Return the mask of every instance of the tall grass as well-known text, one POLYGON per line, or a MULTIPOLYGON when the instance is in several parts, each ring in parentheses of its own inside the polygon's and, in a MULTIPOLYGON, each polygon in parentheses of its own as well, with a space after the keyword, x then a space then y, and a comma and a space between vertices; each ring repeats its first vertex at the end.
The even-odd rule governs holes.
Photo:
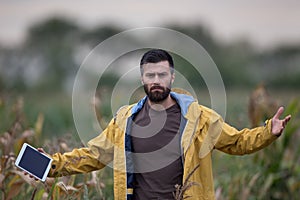
MULTIPOLYGON (((104 199, 109 200, 113 199, 113 190, 112 169, 108 168, 96 172, 53 179, 48 178, 45 183, 37 182, 26 176, 13 165, 17 154, 23 143, 27 142, 37 147, 43 147, 49 153, 70 151, 73 148, 81 146, 71 135, 63 133, 54 135, 62 135, 59 137, 45 137, 45 125, 48 119, 45 113, 34 112, 36 114, 28 113, 31 108, 26 107, 26 98, 13 99, 8 97, 0 97, 0 153, 1 157, 0 170, 0 199, 6 200, 15 199, 58 199, 87 199, 91 200, 96 199, 104 199)), ((285 114, 292 114, 292 118, 285 131, 280 138, 267 148, 253 155, 241 157, 237 157, 222 155, 215 153, 214 167, 218 169, 215 173, 216 195, 216 200, 243 199, 297 199, 300 195, 300 146, 298 145, 300 138, 299 128, 300 124, 300 100, 295 100, 290 102, 286 109, 285 114)), ((183 198, 183 189, 187 186, 198 187, 187 181, 186 184, 178 187, 177 193, 174 194, 177 199, 183 198)), ((232 114, 229 118, 236 119, 232 114)), ((29 105, 34 107, 34 101, 29 105)), ((245 116, 241 117, 245 122, 245 116)), ((238 111, 242 109, 234 108, 238 111)), ((237 116, 241 116, 240 111, 237 116)))
MULTIPOLYGON (((292 119, 287 126, 283 134, 272 144, 268 147, 252 155, 247 155, 242 157, 223 155, 219 153, 214 153, 216 163, 218 164, 215 177, 216 187, 216 199, 220 200, 243 199, 241 200, 256 199, 260 200, 269 199, 287 200, 294 199, 298 199, 300 195, 300 148, 299 144, 300 138, 300 102, 298 98, 289 103, 285 110, 284 116, 290 114, 292 115, 292 119)), ((263 121, 265 119, 258 119, 259 121, 263 121)))
POLYGON ((2 124, 1 129, 6 129, 6 131, 1 132, 0 137, 1 169, 0 167, 0 186, 1 194, 0 198, 4 200, 17 199, 47 199, 51 200, 68 199, 105 199, 102 192, 105 187, 104 182, 98 180, 102 172, 95 172, 88 174, 76 175, 58 178, 47 178, 46 183, 38 182, 26 175, 15 167, 14 163, 17 155, 23 143, 28 142, 34 146, 47 148, 48 152, 52 150, 48 147, 52 147, 56 151, 65 151, 71 149, 68 141, 62 138, 54 139, 51 141, 41 141, 43 131, 44 117, 42 113, 37 116, 33 127, 28 126, 28 119, 24 111, 24 102, 23 98, 19 98, 12 104, 1 99, 0 108, 0 115, 2 119, 6 119, 10 126, 6 126, 2 124))

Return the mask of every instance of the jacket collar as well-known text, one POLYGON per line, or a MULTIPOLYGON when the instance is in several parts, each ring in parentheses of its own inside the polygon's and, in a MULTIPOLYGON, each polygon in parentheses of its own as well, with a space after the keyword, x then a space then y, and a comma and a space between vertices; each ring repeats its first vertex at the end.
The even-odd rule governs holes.
MULTIPOLYGON (((191 103, 195 102, 195 99, 191 96, 185 94, 181 94, 174 92, 170 92, 171 97, 174 98, 179 105, 181 109, 181 112, 183 116, 187 116, 186 115, 188 111, 188 107, 192 104, 191 103)), ((132 115, 134 115, 139 112, 142 108, 148 97, 146 96, 140 100, 136 105, 132 107, 131 112, 132 115)))

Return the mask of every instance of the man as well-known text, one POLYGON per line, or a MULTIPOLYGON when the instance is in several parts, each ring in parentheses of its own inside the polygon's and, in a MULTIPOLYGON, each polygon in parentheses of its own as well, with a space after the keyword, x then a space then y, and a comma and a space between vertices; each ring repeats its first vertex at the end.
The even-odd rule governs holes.
POLYGON ((114 173, 114 199, 132 199, 136 200, 153 199, 174 199, 175 185, 182 185, 189 176, 189 181, 198 183, 185 191, 184 197, 191 196, 191 199, 214 199, 214 190, 211 161, 211 154, 213 149, 217 149, 226 153, 238 155, 247 154, 257 151, 267 146, 280 136, 291 117, 290 115, 280 120, 284 108, 280 107, 274 117, 266 122, 265 126, 239 131, 225 123, 219 115, 212 110, 199 104, 192 96, 171 92, 171 86, 175 79, 173 59, 168 52, 160 49, 153 49, 143 55, 140 65, 142 84, 147 95, 136 104, 122 107, 111 121, 105 130, 97 137, 91 140, 86 148, 75 149, 71 152, 62 154, 59 153, 52 155, 53 163, 49 176, 61 176, 98 170, 109 164, 113 163, 114 173))

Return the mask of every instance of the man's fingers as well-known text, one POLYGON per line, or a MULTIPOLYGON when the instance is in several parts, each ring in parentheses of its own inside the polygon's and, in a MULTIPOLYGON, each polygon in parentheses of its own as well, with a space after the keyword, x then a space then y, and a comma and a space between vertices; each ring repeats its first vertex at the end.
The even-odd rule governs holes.
POLYGON ((37 148, 38 151, 45 154, 46 153, 43 148, 37 148))
POLYGON ((27 175, 30 177, 28 178, 35 179, 35 181, 38 181, 38 179, 30 174, 26 172, 24 172, 24 175, 28 176, 27 175))
POLYGON ((290 121, 291 117, 291 115, 289 115, 286 117, 285 118, 283 122, 284 128, 289 121, 290 121))
POLYGON ((275 119, 279 119, 282 114, 283 114, 284 110, 283 106, 282 108, 281 106, 277 111, 273 118, 275 119))

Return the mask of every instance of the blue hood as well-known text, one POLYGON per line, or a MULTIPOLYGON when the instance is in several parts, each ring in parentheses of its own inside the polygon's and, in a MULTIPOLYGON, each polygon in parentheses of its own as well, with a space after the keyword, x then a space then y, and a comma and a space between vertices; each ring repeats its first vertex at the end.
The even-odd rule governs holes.
MULTIPOLYGON (((171 97, 176 100, 176 101, 179 105, 181 109, 181 114, 184 116, 186 116, 188 109, 189 105, 196 100, 191 96, 185 94, 181 94, 174 92, 170 92, 171 97)), ((134 115, 141 110, 148 97, 146 96, 140 100, 135 106, 133 106, 131 111, 132 115, 134 115)))

